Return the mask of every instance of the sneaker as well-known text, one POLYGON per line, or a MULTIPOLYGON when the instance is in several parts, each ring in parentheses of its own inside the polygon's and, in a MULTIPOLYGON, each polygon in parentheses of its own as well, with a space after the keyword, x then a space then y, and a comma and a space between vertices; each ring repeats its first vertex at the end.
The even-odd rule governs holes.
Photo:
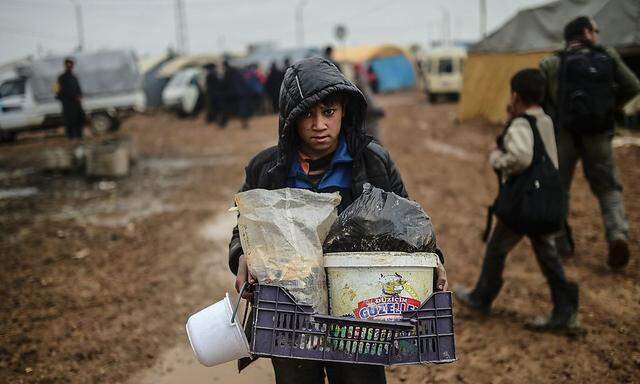
POLYGON ((625 268, 629 261, 630 255, 628 244, 625 239, 617 239, 609 242, 609 251, 608 264, 612 270, 617 271, 621 270, 625 268))
POLYGON ((465 288, 455 289, 454 294, 457 300, 465 306, 484 315, 489 315, 491 311, 490 306, 480 302, 471 295, 471 289, 465 288))

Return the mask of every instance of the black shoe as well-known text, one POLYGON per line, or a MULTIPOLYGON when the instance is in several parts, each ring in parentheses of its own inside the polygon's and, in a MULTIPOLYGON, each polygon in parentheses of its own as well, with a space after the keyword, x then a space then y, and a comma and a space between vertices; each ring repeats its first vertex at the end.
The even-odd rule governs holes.
POLYGON ((617 271, 624 269, 629 262, 630 254, 628 244, 626 240, 622 239, 617 239, 619 240, 614 240, 609 243, 609 251, 608 264, 612 270, 617 271))
POLYGON ((584 334, 585 332, 580 326, 577 317, 577 311, 572 311, 571 313, 561 316, 553 314, 548 317, 540 317, 526 323, 525 327, 530 330, 538 332, 549 332, 565 334, 571 336, 579 336, 584 334))
POLYGON ((465 306, 484 315, 489 315, 491 311, 490 306, 480 302, 471 295, 471 289, 461 288, 453 291, 457 300, 465 306))

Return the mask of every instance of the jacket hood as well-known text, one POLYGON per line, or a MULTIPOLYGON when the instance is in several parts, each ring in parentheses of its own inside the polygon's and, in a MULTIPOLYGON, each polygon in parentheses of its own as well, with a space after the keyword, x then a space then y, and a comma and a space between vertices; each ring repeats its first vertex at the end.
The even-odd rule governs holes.
POLYGON ((356 157, 368 143, 371 139, 366 136, 364 121, 367 105, 365 98, 359 89, 347 79, 332 62, 324 58, 315 57, 302 60, 287 68, 280 90, 279 101, 280 110, 279 117, 278 166, 287 166, 290 162, 289 157, 295 144, 297 135, 295 124, 300 115, 309 108, 331 94, 340 93, 347 97, 346 109, 342 119, 341 132, 345 138, 349 152, 352 156, 356 157))

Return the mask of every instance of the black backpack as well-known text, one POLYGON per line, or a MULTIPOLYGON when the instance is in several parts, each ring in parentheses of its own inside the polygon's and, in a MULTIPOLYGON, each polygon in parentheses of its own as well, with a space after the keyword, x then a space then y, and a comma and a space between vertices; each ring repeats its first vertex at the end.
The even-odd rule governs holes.
MULTIPOLYGON (((519 116, 526 119, 530 124, 533 133, 534 141, 533 157, 531 165, 522 173, 508 177, 503 184, 500 174, 498 177, 500 185, 498 195, 493 204, 489 209, 485 231, 483 237, 486 242, 492 225, 492 217, 494 213, 505 225, 516 233, 528 235, 546 234, 558 231, 564 223, 567 211, 567 196, 560 179, 559 173, 548 156, 537 127, 535 118, 527 114, 519 116)), ((502 139, 507 129, 498 137, 498 145, 502 147, 502 139)))
POLYGON ((560 60, 558 99, 559 105, 559 125, 577 133, 586 134, 603 132, 612 129, 614 124, 615 92, 615 62, 601 46, 594 46, 587 49, 583 47, 559 52, 560 60))

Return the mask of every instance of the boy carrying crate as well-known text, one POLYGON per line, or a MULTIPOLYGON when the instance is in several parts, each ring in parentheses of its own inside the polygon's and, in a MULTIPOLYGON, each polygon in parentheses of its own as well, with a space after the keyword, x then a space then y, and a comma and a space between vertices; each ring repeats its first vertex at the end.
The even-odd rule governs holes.
MULTIPOLYGON (((271 190, 283 188, 300 188, 318 192, 339 192, 342 199, 338 209, 339 213, 362 194, 364 184, 368 183, 385 191, 389 191, 403 197, 408 197, 400 175, 387 151, 366 134, 365 120, 367 105, 363 94, 351 82, 347 80, 333 63, 323 58, 309 58, 295 63, 286 70, 280 91, 279 106, 279 136, 278 145, 267 149, 256 155, 246 167, 246 178, 240 192, 259 188, 271 190)), ((325 374, 331 384, 347 383, 352 384, 362 383, 371 384, 386 383, 384 367, 319 361, 272 358, 277 383, 324 383, 325 374)), ((229 267, 236 276, 236 289, 240 289, 246 281, 253 282, 253 278, 248 272, 246 260, 236 226, 229 247, 229 267)), ((442 253, 438 250, 440 258, 436 272, 438 290, 447 290, 447 282, 442 253)))

